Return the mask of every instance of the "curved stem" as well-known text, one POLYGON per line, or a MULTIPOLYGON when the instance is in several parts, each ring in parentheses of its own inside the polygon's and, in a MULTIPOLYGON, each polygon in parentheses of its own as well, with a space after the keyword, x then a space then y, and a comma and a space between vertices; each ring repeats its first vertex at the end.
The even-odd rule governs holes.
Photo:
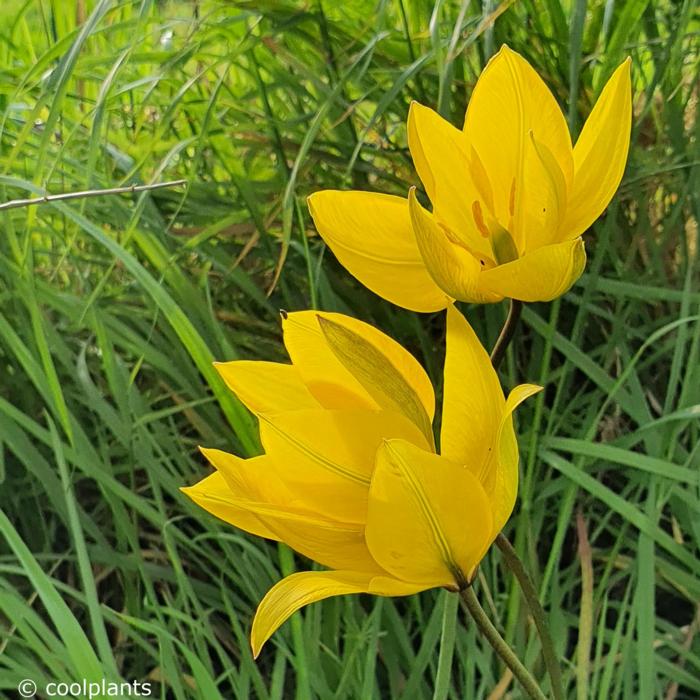
POLYGON ((471 586, 460 592, 461 597, 475 622, 490 644, 523 687, 529 697, 535 700, 546 700, 546 697, 530 673, 521 662, 491 622, 480 604, 471 586))
MULTIPOLYGON (((503 534, 499 533, 496 539, 496 543, 503 555, 506 564, 517 580, 534 621, 540 638, 543 657, 551 683, 552 693, 556 700, 564 700, 561 670, 548 627, 545 613, 542 607, 536 590, 524 566, 515 549, 503 534)), ((505 355, 505 351, 512 340, 522 312, 523 305, 521 301, 511 299, 508 315, 491 354, 492 367, 497 370, 505 355)))
POLYGON ((537 592, 515 549, 503 534, 499 533, 496 539, 496 543, 501 552, 508 567, 518 581, 535 623, 541 641, 543 657, 551 682, 552 694, 556 700, 563 700, 564 696, 563 691, 561 670, 547 623, 546 616, 539 600, 537 592))
POLYGON ((497 371, 505 355, 505 352, 513 337, 522 312, 523 302, 511 298, 509 310, 505 323, 491 353, 491 364, 497 371))

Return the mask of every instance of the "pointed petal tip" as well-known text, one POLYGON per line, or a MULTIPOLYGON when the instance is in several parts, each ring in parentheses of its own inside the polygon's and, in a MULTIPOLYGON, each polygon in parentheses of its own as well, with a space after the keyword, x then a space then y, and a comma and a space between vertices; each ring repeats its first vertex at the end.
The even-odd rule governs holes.
POLYGON ((511 413, 527 399, 541 392, 544 387, 534 384, 524 383, 513 388, 508 395, 504 409, 506 414, 511 413))
POLYGON ((199 445, 197 447, 201 455, 208 459, 208 455, 214 450, 211 448, 209 448, 199 445))

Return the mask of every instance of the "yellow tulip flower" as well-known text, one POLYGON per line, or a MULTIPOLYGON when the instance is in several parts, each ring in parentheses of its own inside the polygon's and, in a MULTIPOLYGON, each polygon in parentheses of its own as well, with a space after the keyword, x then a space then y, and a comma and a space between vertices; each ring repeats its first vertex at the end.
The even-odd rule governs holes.
POLYGON ((216 366, 228 386, 258 418, 264 454, 247 460, 213 448, 201 450, 217 471, 183 492, 209 512, 247 532, 281 542, 331 570, 294 573, 273 586, 258 607, 251 631, 251 646, 256 657, 264 643, 287 618, 302 606, 335 595, 363 592, 386 596, 402 596, 437 586, 458 590, 470 583, 479 562, 510 515, 517 493, 518 451, 511 415, 518 404, 541 388, 527 383, 516 387, 506 399, 485 350, 463 316, 452 305, 448 308, 441 452, 437 455, 431 426, 435 408, 434 390, 423 368, 403 347, 370 325, 340 314, 307 311, 290 314, 283 320, 284 342, 293 364, 236 360, 216 366))
POLYGON ((454 299, 480 303, 499 301, 505 297, 527 301, 550 301, 567 291, 584 270, 586 257, 581 235, 605 209, 621 181, 628 154, 631 123, 630 59, 618 67, 604 88, 573 149, 565 118, 547 86, 524 58, 504 45, 483 70, 473 91, 462 130, 457 129, 431 109, 413 102, 408 117, 408 142, 414 164, 432 205, 432 213, 422 208, 412 189, 408 198, 357 191, 320 191, 309 197, 309 207, 319 233, 345 268, 375 293, 400 306, 417 311, 435 311, 446 307, 454 299))

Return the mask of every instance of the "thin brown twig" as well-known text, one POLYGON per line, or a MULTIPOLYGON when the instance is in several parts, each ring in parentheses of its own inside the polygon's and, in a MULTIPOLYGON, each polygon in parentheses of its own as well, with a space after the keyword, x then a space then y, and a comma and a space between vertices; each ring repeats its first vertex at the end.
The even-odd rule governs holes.
POLYGON ((145 185, 133 185, 120 187, 79 191, 12 200, 0 204, 0 211, 55 202, 99 196, 103 195, 128 194, 180 186, 187 183, 186 179, 177 180, 145 185))

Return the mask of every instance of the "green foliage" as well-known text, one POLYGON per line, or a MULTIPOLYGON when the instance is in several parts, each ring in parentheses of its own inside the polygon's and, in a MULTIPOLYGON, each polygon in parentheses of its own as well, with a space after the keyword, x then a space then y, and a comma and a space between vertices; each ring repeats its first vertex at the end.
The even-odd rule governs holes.
MULTIPOLYGON (((164 698, 486 698, 504 677, 503 668, 444 590, 396 600, 349 597, 313 605, 277 633, 256 664, 246 638, 255 605, 280 573, 308 563, 213 520, 177 491, 207 473, 197 444, 253 455, 257 448, 256 423, 220 383, 210 361, 240 357, 283 359, 277 309, 319 308, 343 311, 373 322, 412 349, 439 384, 444 317, 411 315, 377 299, 339 268, 313 231, 303 197, 319 188, 355 188, 404 193, 416 180, 406 145, 405 119, 411 99, 419 99, 458 124, 480 68, 502 41, 524 54, 552 87, 576 133, 606 78, 627 53, 632 56, 635 99, 633 144, 626 178, 607 214, 587 235, 588 271, 563 301, 526 308, 517 347, 509 352, 503 380, 541 382, 547 390, 518 412, 523 473, 520 501, 506 532, 536 580, 564 666, 567 696, 583 698, 688 698, 700 696, 700 428, 700 362, 698 77, 700 17, 692 0, 462 2, 413 0, 358 2, 4 0, 0 28, 0 199, 186 177, 186 188, 41 205, 0 212, 0 693, 13 698, 19 680, 150 679, 164 698), (592 586, 581 585, 585 570, 592 571, 592 586), (577 535, 576 514, 589 542, 577 535)), ((512 577, 495 549, 482 565, 477 590, 486 610, 546 688, 538 639, 512 577)), ((493 343, 506 312, 501 305, 466 309, 484 342, 493 343)))

